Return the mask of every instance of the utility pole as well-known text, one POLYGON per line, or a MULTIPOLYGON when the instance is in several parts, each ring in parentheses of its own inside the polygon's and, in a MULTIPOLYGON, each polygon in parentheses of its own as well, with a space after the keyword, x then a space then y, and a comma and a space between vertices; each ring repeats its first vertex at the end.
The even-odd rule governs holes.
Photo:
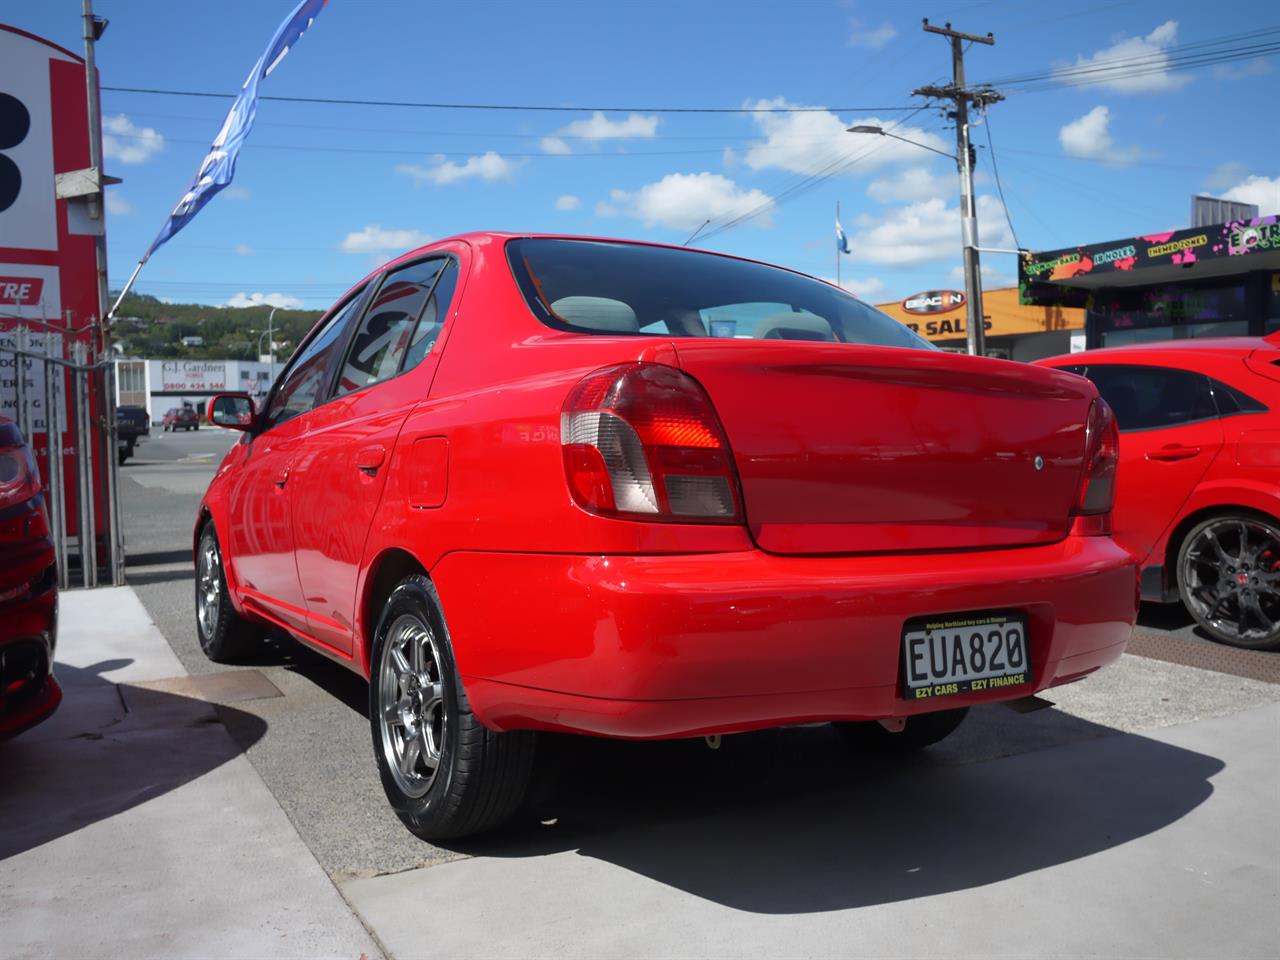
POLYGON ((982 298, 976 209, 973 188, 974 153, 970 144, 968 114, 970 102, 980 110, 1004 98, 990 87, 972 90, 966 89, 962 45, 964 41, 994 45, 994 36, 989 32, 985 37, 952 30, 950 22, 941 28, 933 26, 924 18, 923 31, 941 35, 950 39, 952 49, 953 81, 949 86, 926 86, 913 91, 914 95, 950 100, 956 105, 952 115, 955 119, 957 142, 957 162, 960 174, 963 259, 966 301, 967 346, 970 355, 985 355, 985 325, 982 298))
MULTIPOLYGON (((83 0, 82 10, 90 165, 96 189, 85 198, 89 219, 99 221, 95 236, 99 338, 101 371, 96 379, 100 387, 104 433, 101 461, 106 484, 107 540, 106 548, 112 583, 117 586, 124 584, 124 549, 118 480, 115 366, 107 309, 109 303, 105 225, 105 185, 119 181, 107 177, 103 172, 101 121, 95 53, 95 44, 107 27, 107 21, 94 15, 91 0, 83 0)), ((95 550, 96 532, 80 530, 81 552, 95 550)))

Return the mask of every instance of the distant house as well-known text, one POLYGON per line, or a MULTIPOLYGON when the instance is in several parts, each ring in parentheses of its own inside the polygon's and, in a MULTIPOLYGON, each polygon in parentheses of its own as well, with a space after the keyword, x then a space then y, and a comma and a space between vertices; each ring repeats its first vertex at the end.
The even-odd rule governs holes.
POLYGON ((185 336, 181 338, 182 345, 191 348, 204 347, 204 341, 203 337, 197 336, 185 336))

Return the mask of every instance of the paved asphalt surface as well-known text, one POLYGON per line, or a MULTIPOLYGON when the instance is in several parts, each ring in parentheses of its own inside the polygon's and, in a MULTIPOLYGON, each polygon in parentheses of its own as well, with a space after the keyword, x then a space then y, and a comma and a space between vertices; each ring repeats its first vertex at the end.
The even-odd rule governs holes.
MULTIPOLYGON (((731 737, 714 753, 698 742, 635 744, 547 737, 542 748, 539 785, 527 820, 503 835, 446 849, 423 843, 404 830, 387 806, 375 772, 362 679, 281 636, 268 642, 260 658, 244 666, 259 669, 283 695, 240 702, 222 717, 235 735, 238 717, 254 717, 258 732, 241 740, 247 755, 326 871, 339 882, 408 870, 478 853, 517 858, 580 846, 626 829, 682 824, 713 811, 742 818, 766 794, 774 816, 803 816, 810 796, 829 790, 874 790, 890 782, 896 771, 847 753, 828 727, 797 728, 731 737)), ((1280 685, 1255 678, 1275 676, 1280 654, 1237 653, 1198 636, 1187 618, 1174 608, 1145 609, 1134 647, 1142 652, 1087 680, 1046 694, 1058 707, 1021 715, 1000 706, 975 709, 958 733, 915 763, 946 769, 988 759, 1230 714, 1280 700, 1280 685), (1176 662, 1211 668, 1190 671, 1176 662)), ((129 564, 128 580, 188 671, 195 676, 230 669, 204 660, 195 638, 190 550, 195 507, 219 460, 240 435, 207 427, 191 434, 153 434, 121 472, 129 564)))

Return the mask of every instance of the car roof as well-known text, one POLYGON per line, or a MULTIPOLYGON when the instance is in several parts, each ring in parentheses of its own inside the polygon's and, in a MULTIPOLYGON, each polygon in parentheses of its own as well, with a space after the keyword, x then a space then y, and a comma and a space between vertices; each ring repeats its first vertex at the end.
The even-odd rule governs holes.
POLYGON ((1280 346, 1274 339, 1248 336, 1210 338, 1191 338, 1100 348, 1045 359, 1042 363, 1053 366, 1072 365, 1091 362, 1116 363, 1133 361, 1158 356, 1180 355, 1192 352, 1198 355, 1213 354, 1220 356, 1244 357, 1260 350, 1277 352, 1280 346))
MULTIPOLYGON (((600 236, 553 233, 494 231, 472 231, 443 238, 405 252, 394 257, 370 272, 333 303, 339 303, 380 273, 422 256, 426 256, 452 243, 472 243, 503 242, 516 239, 547 239, 619 244, 666 249, 736 260, 776 268, 834 286, 830 282, 795 269, 770 262, 723 252, 638 239, 600 236)), ((847 290, 843 290, 851 296, 857 296, 847 290)))

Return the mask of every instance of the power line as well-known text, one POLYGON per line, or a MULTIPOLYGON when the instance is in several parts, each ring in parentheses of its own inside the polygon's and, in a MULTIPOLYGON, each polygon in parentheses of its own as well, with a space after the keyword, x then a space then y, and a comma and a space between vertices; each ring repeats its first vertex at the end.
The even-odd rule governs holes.
MULTIPOLYGON (((692 114, 818 113, 823 112, 846 113, 911 111, 912 106, 774 107, 674 107, 650 106, 557 106, 549 105, 457 103, 263 95, 259 100, 280 102, 428 109, 575 113, 590 112, 692 114)), ((215 99, 233 99, 237 95, 213 92, 113 86, 102 86, 101 90, 110 92, 215 99)))
POLYGON ((1021 250, 1021 245, 1018 240, 1016 232, 1012 222, 1007 201, 1004 193, 993 143, 989 117, 990 111, 984 108, 982 112, 989 150, 989 157, 994 174, 997 188, 1005 214, 1006 220, 1012 235, 1015 247, 1021 250))
MULTIPOLYGON (((805 176, 777 195, 745 212, 728 220, 702 236, 702 243, 793 199, 832 177, 844 172, 863 160, 884 149, 887 145, 887 141, 855 155, 841 154, 833 161, 805 176)), ((922 106, 914 109, 910 114, 893 124, 887 129, 892 130, 906 123, 913 116, 927 108, 922 106)))

